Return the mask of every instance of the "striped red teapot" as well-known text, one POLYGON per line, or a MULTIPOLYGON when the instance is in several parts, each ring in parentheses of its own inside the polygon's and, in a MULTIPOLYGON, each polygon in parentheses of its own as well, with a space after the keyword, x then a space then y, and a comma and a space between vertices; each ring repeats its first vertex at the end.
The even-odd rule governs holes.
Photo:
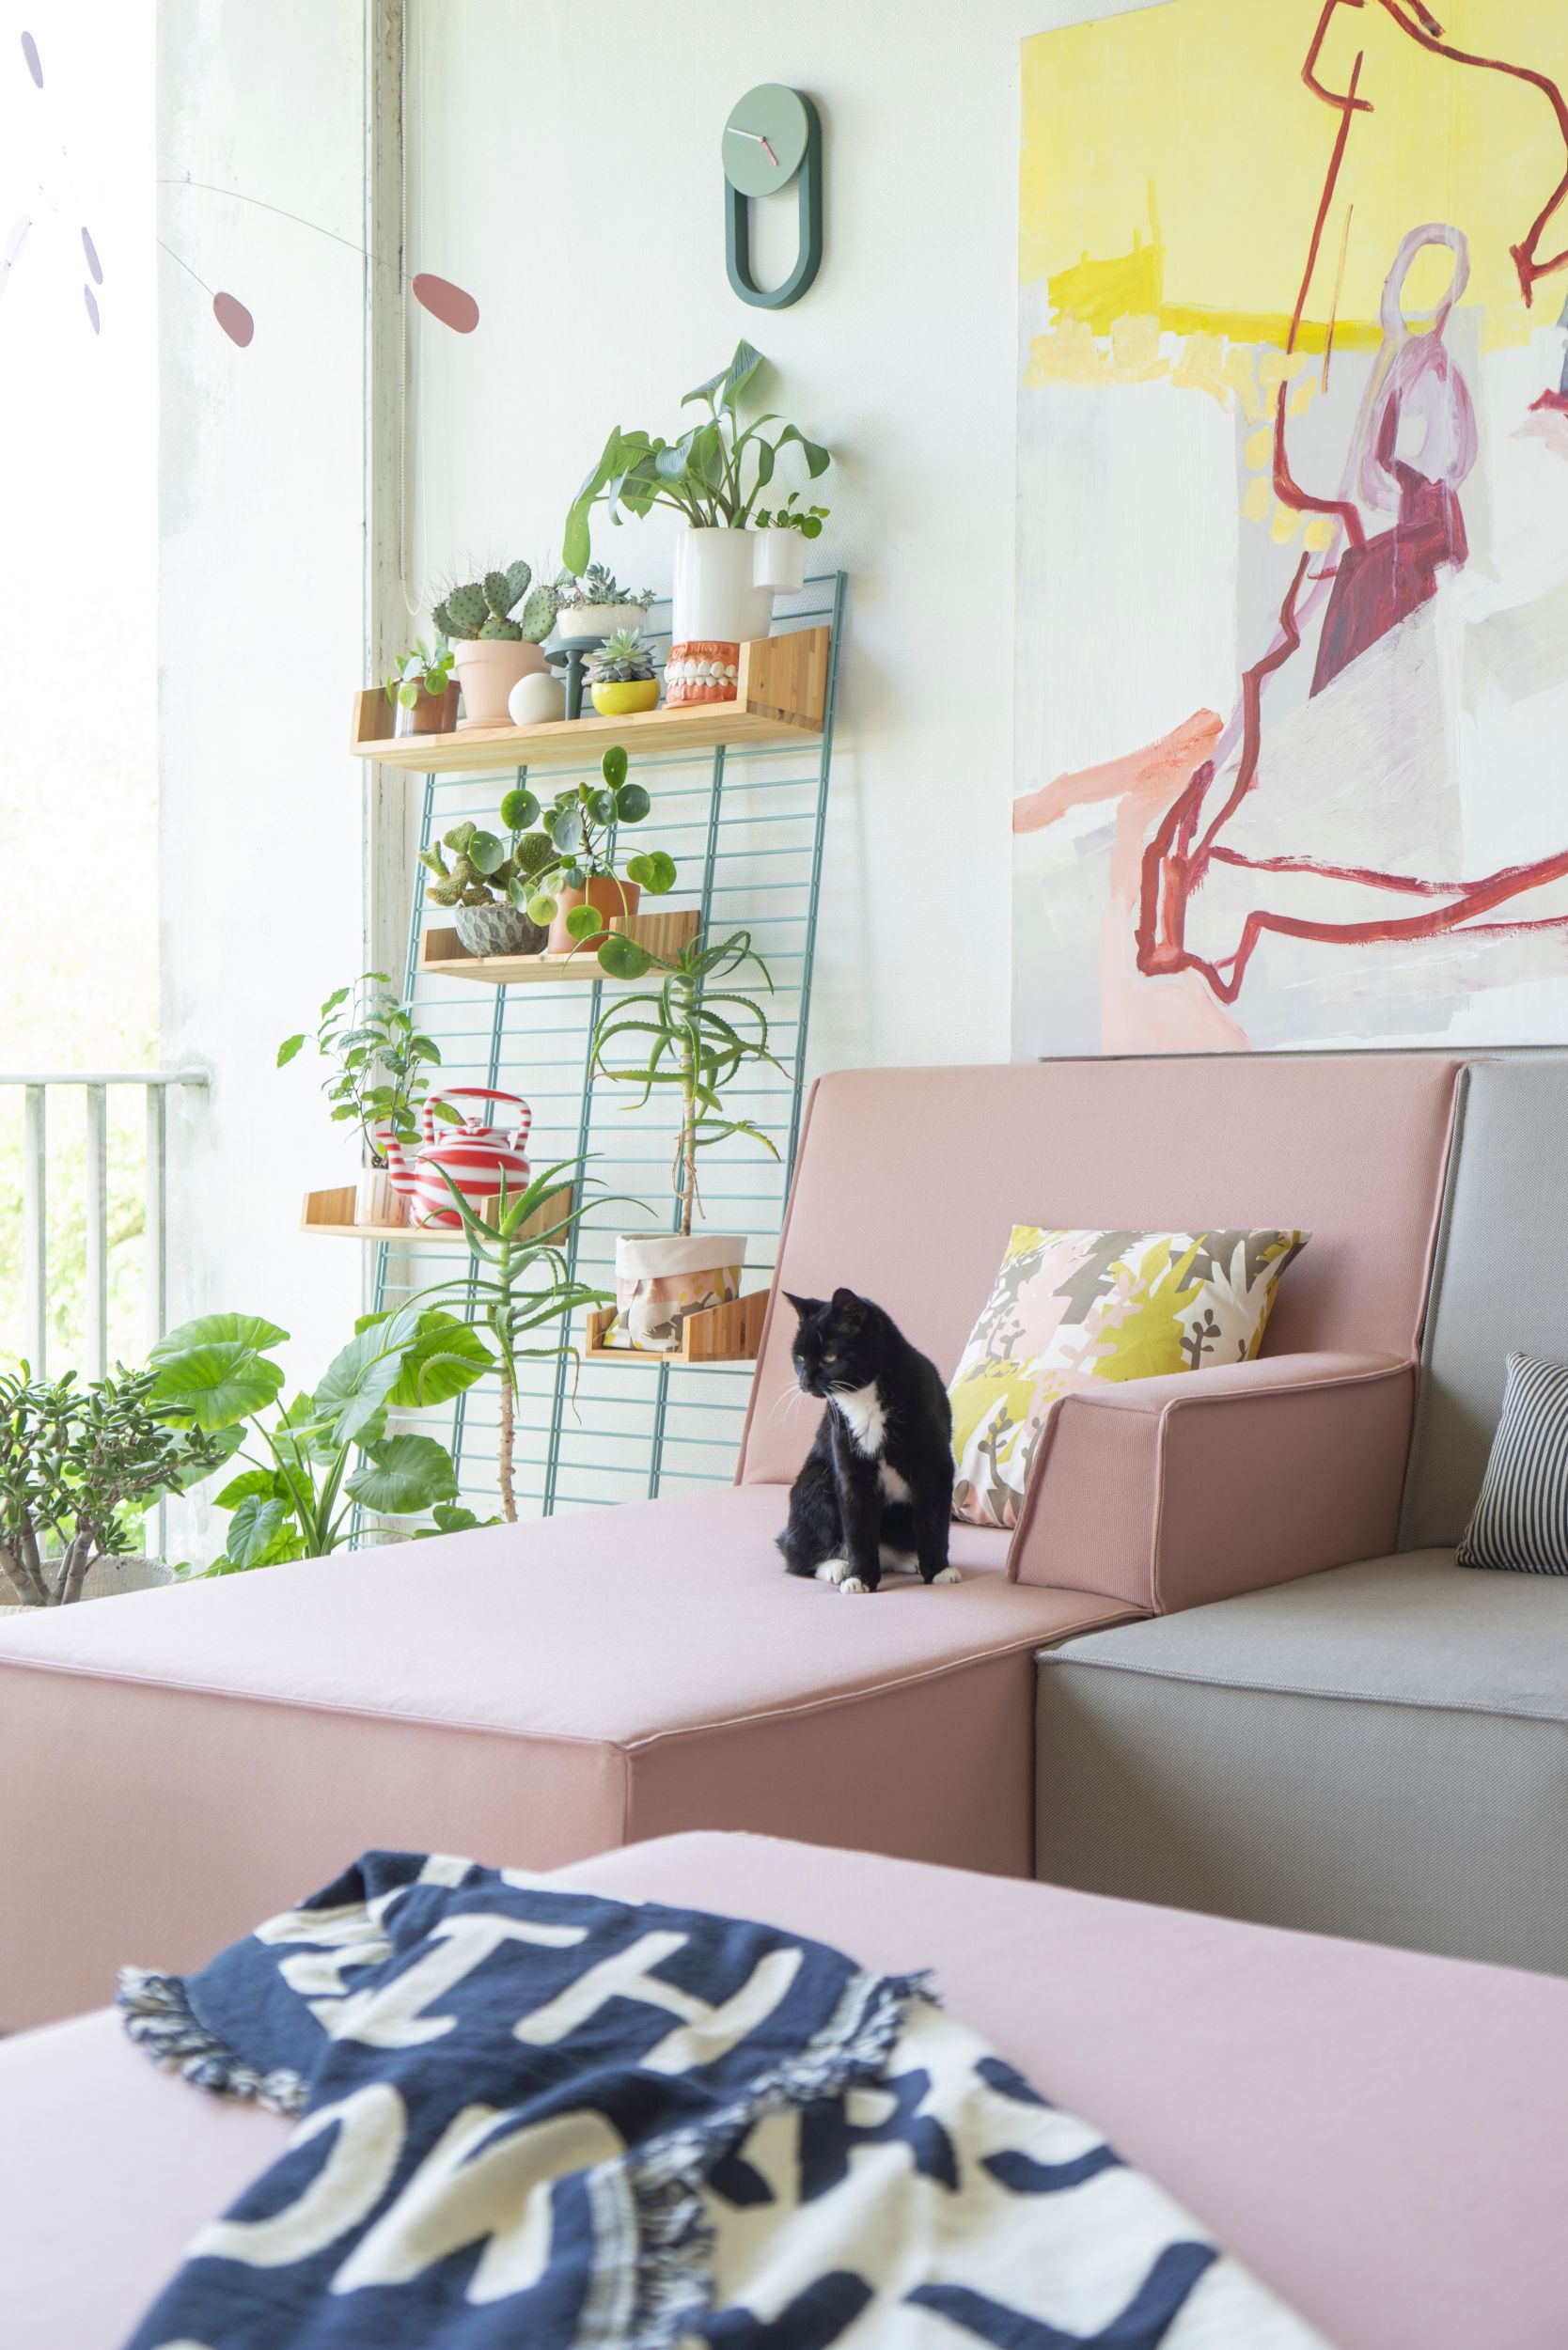
POLYGON ((411 1223, 456 1227, 462 1222, 444 1177, 448 1175, 472 1211, 478 1215, 505 1184, 513 1197, 530 1182, 530 1166, 524 1150, 531 1126, 531 1109, 520 1096, 488 1088, 451 1086, 431 1092, 422 1108, 423 1141, 410 1158, 393 1136, 379 1136, 395 1188, 411 1198, 411 1223), (444 1100, 461 1114, 462 1124, 437 1126, 434 1104, 444 1100), (515 1113, 515 1131, 496 1120, 490 1104, 499 1104, 515 1113))

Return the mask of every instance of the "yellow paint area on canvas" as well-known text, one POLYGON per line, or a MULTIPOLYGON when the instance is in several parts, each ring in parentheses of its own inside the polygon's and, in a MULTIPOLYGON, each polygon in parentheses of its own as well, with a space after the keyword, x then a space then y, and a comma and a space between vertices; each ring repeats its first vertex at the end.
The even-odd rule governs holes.
MULTIPOLYGON (((1104 337, 1127 311, 1153 321, 1157 331, 1279 347, 1287 340, 1341 115, 1307 89, 1300 75, 1323 11, 1323 0, 1174 0, 1172 5, 1039 35, 1024 42, 1020 270, 1026 285, 1047 279, 1057 330, 1036 341, 1029 380, 1058 381, 1086 365, 1070 339, 1061 367, 1039 347, 1072 326, 1104 337)), ((1513 341, 1560 311, 1568 280, 1546 281, 1527 311, 1510 253, 1551 197, 1563 170, 1563 144, 1546 99, 1529 84, 1435 56, 1405 33, 1378 0, 1334 10, 1316 69, 1325 87, 1343 94, 1361 55, 1357 92, 1372 110, 1354 117, 1297 338, 1298 352, 1322 352, 1333 312, 1335 349, 1375 349, 1383 282, 1403 235, 1422 221, 1450 221, 1469 238, 1472 268, 1465 304, 1483 309, 1486 342, 1513 341)), ((1568 90, 1568 0, 1445 0, 1443 35, 1452 45, 1534 68, 1568 90)), ((1409 288, 1412 307, 1431 300, 1447 258, 1433 255, 1409 288)), ((1568 209, 1542 245, 1547 256, 1568 243, 1568 209)))

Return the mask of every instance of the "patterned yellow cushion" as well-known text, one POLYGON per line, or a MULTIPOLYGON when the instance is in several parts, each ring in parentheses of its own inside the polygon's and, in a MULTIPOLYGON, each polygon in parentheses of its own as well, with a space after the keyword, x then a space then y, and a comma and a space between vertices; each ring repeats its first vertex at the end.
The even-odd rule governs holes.
POLYGON ((1282 1273, 1309 1237, 1299 1231, 1230 1230, 1189 1233, 1044 1230, 1014 1227, 993 1292, 976 1324, 950 1386, 957 1473, 953 1512, 973 1523, 1011 1528, 1017 1523, 1038 1442, 1058 1400, 1093 1382, 1128 1380, 1248 1360, 1257 1355, 1282 1273))

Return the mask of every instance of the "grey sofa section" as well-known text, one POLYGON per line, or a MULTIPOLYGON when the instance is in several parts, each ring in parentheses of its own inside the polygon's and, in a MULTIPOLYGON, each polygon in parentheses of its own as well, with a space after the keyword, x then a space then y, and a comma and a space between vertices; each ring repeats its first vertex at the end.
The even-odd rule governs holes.
POLYGON ((1429 1550, 1366 1562, 1070 1644, 1042 1658, 1039 1697, 1039 1875, 1087 1889, 1553 1972, 1568 1972, 1568 1583, 1460 1570, 1449 1551, 1429 1550))
POLYGON ((1475 1063, 1464 1073, 1429 1307, 1398 1555, 1067 1643, 1039 1660, 1037 1874, 1090 1890, 1568 1974, 1568 1581, 1459 1569, 1452 1555, 1481 1485, 1512 1350, 1568 1358, 1568 1056, 1475 1063))

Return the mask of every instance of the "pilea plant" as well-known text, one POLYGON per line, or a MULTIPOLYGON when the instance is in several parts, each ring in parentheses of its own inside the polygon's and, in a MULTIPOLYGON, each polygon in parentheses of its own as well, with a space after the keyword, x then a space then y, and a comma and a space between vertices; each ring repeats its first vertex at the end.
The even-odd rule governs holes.
MULTIPOLYGON (((314 1041, 321 1058, 329 1063, 329 1073, 321 1081, 335 1122, 358 1125, 372 1165, 384 1164, 377 1130, 389 1130, 398 1140, 414 1144, 419 1137, 416 1115, 428 1089, 428 1071, 441 1062, 441 1052, 431 1037, 416 1027, 410 1012, 394 993, 387 974, 373 971, 333 992, 322 1004, 314 1041)), ((311 1040, 306 1031, 287 1038, 277 1050, 276 1066, 286 1067, 311 1040)), ((436 1114, 447 1122, 462 1122, 447 1104, 436 1103, 436 1114)))
POLYGON ((651 682, 655 675, 651 649, 645 644, 639 629, 622 629, 612 632, 600 647, 587 655, 583 671, 590 683, 651 682))
POLYGON ((552 628, 559 603, 556 589, 542 584, 528 593, 533 572, 527 562, 518 559, 503 571, 489 571, 480 582, 451 587, 433 609, 434 624, 447 636, 461 641, 490 640, 542 642, 552 628), (513 618, 520 603, 522 616, 513 618))
POLYGON ((761 1063, 787 1073, 770 1048, 766 1014, 755 998, 721 984, 749 965, 771 993, 772 978, 745 929, 715 941, 695 940, 670 959, 630 938, 612 936, 600 950, 602 964, 617 977, 639 978, 654 968, 664 975, 656 993, 619 997, 604 1015, 593 1039, 591 1066, 609 1080, 641 1089, 634 1108, 640 1108, 658 1091, 679 1095, 679 1127, 670 1177, 683 1235, 689 1235, 698 1204, 698 1152, 734 1136, 744 1136, 777 1159, 778 1152, 766 1131, 751 1120, 729 1116, 723 1102, 725 1089, 746 1067, 761 1063))
POLYGON ((751 520, 757 529, 774 528, 793 529, 809 540, 819 537, 831 509, 814 504, 807 508, 798 507, 799 492, 794 490, 782 506, 774 509, 755 509, 751 520))
MULTIPOLYGON (((593 880, 618 880, 614 845, 617 827, 644 822, 651 807, 648 792, 640 786, 627 781, 628 759, 623 746, 608 747, 601 761, 602 785, 595 787, 582 781, 557 794, 546 811, 532 792, 518 786, 501 802, 501 821, 520 838, 516 846, 534 858, 541 857, 526 909, 531 919, 545 926, 556 920, 560 891, 583 889, 593 880), (528 850, 528 841, 543 844, 528 850)), ((677 870, 674 860, 662 850, 634 855, 623 864, 624 879, 653 895, 664 895, 674 886, 677 870)), ((570 936, 580 944, 604 931, 604 914, 586 902, 568 911, 564 923, 570 936)), ((610 938, 599 948, 602 963, 610 938)))
MULTIPOLYGON (((515 828, 510 847, 492 833, 464 821, 444 835, 440 843, 419 853, 419 859, 435 878, 427 885, 426 898, 440 906, 496 904, 506 901, 520 908, 527 908, 541 875, 556 857, 550 841, 541 834, 528 834, 515 828), (442 852, 451 851, 450 865, 442 852)), ((525 792, 522 795, 537 816, 540 804, 525 792)))
POLYGON ((405 655, 384 683, 388 703, 409 709, 416 707, 421 690, 429 697, 440 697, 452 682, 454 654, 446 635, 442 634, 433 649, 426 645, 423 639, 416 639, 412 650, 405 655))
POLYGON ((595 606, 637 605, 646 612, 655 599, 654 590, 647 589, 634 593, 621 588, 609 570, 604 565, 594 563, 579 578, 565 570, 558 576, 556 584, 559 609, 565 611, 595 606))
POLYGON ((124 1554, 133 1544, 134 1523, 154 1501, 211 1473, 230 1449, 222 1438, 197 1429, 182 1434, 169 1427, 153 1404, 154 1373, 117 1371, 83 1389, 71 1373, 54 1381, 35 1380, 24 1364, 19 1373, 0 1376, 0 1584, 23 1606, 48 1607, 75 1604, 95 1559, 124 1554))
POLYGON ((755 521, 759 499, 773 478, 779 455, 792 443, 801 450, 810 478, 817 479, 832 462, 829 451, 787 422, 771 440, 763 428, 779 420, 771 411, 743 428, 739 414, 740 395, 763 363, 761 354, 743 339, 727 367, 684 396, 682 405, 704 404, 708 416, 671 443, 643 431, 612 431, 595 466, 584 481, 567 517, 563 550, 568 568, 580 576, 589 565, 591 509, 604 502, 613 524, 619 524, 622 509, 640 518, 659 504, 672 509, 693 526, 744 527, 755 521))

